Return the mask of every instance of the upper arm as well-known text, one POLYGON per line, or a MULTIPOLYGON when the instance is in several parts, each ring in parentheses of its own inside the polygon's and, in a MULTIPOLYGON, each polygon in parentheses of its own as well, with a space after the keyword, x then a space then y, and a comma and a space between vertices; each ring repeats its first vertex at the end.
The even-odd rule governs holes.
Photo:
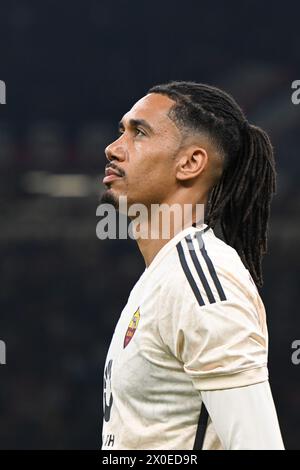
POLYGON ((184 291, 189 287, 184 285, 180 296, 171 292, 165 294, 161 304, 158 321, 158 327, 162 339, 172 353, 183 365, 184 371, 189 375, 198 390, 207 390, 224 389, 243 386, 268 380, 267 359, 267 336, 261 327, 252 307, 228 300, 200 307, 194 300, 195 299, 184 291))
POLYGON ((272 395, 268 381, 249 386, 225 390, 203 391, 201 393, 203 401, 207 409, 216 432, 223 445, 224 449, 229 450, 259 450, 263 449, 274 450, 283 450, 284 448, 272 395))

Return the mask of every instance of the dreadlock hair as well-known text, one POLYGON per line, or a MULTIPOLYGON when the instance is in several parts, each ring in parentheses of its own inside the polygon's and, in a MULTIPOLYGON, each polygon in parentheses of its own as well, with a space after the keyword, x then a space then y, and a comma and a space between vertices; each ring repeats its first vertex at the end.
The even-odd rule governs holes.
POLYGON ((169 111, 169 115, 180 129, 192 130, 207 134, 223 157, 223 168, 221 177, 210 190, 205 215, 205 223, 212 228, 219 222, 226 243, 236 249, 243 262, 251 274, 255 283, 259 287, 263 286, 262 265, 262 259, 267 250, 267 235, 271 201, 276 189, 276 173, 272 147, 268 135, 260 128, 250 124, 247 120, 242 110, 230 95, 215 87, 193 82, 175 81, 155 86, 147 92, 164 94, 176 102, 169 111))

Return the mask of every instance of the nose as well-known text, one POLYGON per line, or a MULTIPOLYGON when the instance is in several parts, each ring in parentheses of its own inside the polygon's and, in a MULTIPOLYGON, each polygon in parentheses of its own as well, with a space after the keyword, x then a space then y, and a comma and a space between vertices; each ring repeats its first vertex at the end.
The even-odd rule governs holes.
POLYGON ((125 158, 125 151, 121 143, 119 138, 107 146, 105 149, 106 158, 110 161, 116 160, 119 161, 123 161, 125 158))

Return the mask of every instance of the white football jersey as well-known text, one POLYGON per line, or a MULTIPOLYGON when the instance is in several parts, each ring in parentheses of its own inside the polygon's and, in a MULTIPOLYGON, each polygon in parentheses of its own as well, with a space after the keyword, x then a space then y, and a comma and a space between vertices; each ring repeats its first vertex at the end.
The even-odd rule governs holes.
POLYGON ((247 386, 268 380, 267 359, 268 339, 264 306, 249 272, 245 267, 236 251, 216 236, 213 230, 204 225, 186 228, 165 244, 145 270, 133 288, 116 326, 106 359, 104 375, 102 449, 144 449, 185 450, 197 448, 197 437, 204 424, 206 430, 202 449, 221 449, 222 445, 215 431, 211 420, 205 421, 205 410, 201 397, 201 391, 228 389, 247 386))

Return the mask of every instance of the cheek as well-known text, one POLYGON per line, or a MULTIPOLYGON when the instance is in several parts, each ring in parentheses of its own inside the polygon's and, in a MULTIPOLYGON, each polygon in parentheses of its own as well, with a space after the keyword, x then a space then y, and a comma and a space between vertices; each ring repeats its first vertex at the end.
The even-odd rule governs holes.
POLYGON ((164 140, 164 147, 160 141, 136 142, 129 151, 129 164, 127 169, 128 185, 128 189, 131 194, 136 193, 152 196, 155 192, 162 194, 171 186, 174 180, 173 175, 173 158, 174 150, 170 143, 164 140))
POLYGON ((143 145, 142 143, 137 144, 135 150, 135 157, 132 162, 134 165, 138 165, 141 170, 145 173, 157 174, 158 176, 163 173, 170 174, 172 167, 172 157, 174 154, 174 150, 170 143, 164 141, 164 145, 163 145, 155 140, 143 145))
POLYGON ((154 160, 151 165, 144 165, 138 175, 138 181, 135 177, 134 183, 130 188, 140 199, 146 201, 152 201, 152 203, 160 203, 164 198, 168 196, 170 192, 170 188, 172 187, 171 172, 166 170, 166 167, 159 162, 158 161, 155 165, 154 160))

